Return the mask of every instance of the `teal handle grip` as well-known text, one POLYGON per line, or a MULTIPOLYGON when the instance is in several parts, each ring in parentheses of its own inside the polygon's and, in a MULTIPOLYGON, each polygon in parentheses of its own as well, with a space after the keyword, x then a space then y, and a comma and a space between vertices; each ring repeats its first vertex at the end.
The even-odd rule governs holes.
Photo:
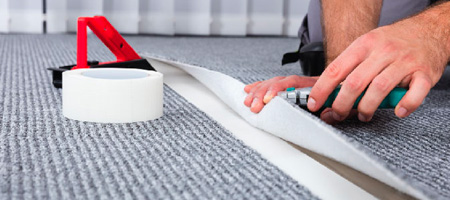
MULTIPOLYGON (((395 108, 396 106, 406 93, 407 91, 406 89, 398 87, 396 87, 387 95, 378 108, 384 109, 395 108)), ((340 86, 332 92, 326 101, 324 105, 324 107, 331 107, 340 90, 340 86)), ((352 108, 356 109, 361 99, 364 95, 366 91, 364 91, 357 99, 354 104, 352 108)))

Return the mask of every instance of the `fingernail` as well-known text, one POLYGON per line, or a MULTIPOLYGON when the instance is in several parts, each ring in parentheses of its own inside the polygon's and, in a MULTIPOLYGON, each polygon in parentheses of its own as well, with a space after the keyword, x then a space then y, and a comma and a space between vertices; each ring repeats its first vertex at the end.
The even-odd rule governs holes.
POLYGON ((323 120, 327 123, 330 124, 334 121, 333 118, 334 120, 333 115, 331 111, 329 112, 327 112, 323 114, 322 119, 323 120))
POLYGON ((343 119, 344 118, 335 112, 333 112, 333 118, 337 121, 342 121, 343 119))
POLYGON ((404 107, 400 107, 398 110, 398 113, 399 117, 406 117, 407 111, 404 107))
POLYGON ((363 122, 365 122, 369 121, 369 119, 360 113, 358 113, 358 119, 363 122))
POLYGON ((268 93, 264 96, 263 102, 266 104, 271 101, 271 100, 273 97, 273 95, 268 93))
POLYGON ((253 96, 249 95, 245 98, 244 103, 245 105, 249 105, 250 102, 248 101, 250 101, 252 97, 253 96))
POLYGON ((258 100, 258 98, 254 98, 252 103, 251 106, 252 107, 254 107, 256 104, 258 100))
POLYGON ((307 106, 309 110, 313 110, 315 108, 316 102, 313 98, 310 97, 308 100, 307 106))

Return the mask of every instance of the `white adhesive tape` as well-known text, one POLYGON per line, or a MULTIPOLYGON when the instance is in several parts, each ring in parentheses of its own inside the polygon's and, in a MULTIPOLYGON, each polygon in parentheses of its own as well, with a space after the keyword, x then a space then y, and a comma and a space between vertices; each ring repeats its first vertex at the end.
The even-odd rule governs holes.
POLYGON ((62 91, 63 101, 63 115, 68 118, 83 121, 107 123, 125 123, 152 120, 161 117, 163 113, 163 75, 159 72, 136 69, 99 68, 97 69, 80 69, 67 71, 63 73, 63 87, 62 91))

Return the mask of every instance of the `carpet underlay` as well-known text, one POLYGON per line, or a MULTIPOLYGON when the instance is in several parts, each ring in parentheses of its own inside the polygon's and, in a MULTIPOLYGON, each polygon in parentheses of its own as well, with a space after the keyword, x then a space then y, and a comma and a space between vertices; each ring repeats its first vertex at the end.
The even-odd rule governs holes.
MULTIPOLYGON (((216 122, 165 85, 164 116, 154 121, 122 124, 105 124, 81 122, 64 118, 61 111, 61 90, 53 88, 51 84, 51 74, 45 68, 73 64, 76 60, 76 35, 0 35, 0 173, 0 199, 316 199, 313 194, 234 137, 216 122)), ((165 38, 129 37, 130 43, 138 50, 166 49, 177 48, 178 43, 171 43, 171 38, 165 38)), ((89 47, 90 59, 110 60, 114 58, 100 42, 90 36, 89 47)), ((206 51, 185 51, 190 45, 184 45, 172 52, 184 53, 187 57, 191 53, 202 54, 206 51)), ((257 72, 249 68, 242 76, 257 72)), ((204 60, 217 60, 206 54, 204 60)), ((252 79, 255 80, 265 78, 263 74, 252 79)), ((258 53, 250 59, 259 58, 258 53)), ((229 60, 221 58, 223 63, 229 60)), ((230 50, 231 46, 222 50, 230 50)))
MULTIPOLYGON (((392 110, 378 110, 371 123, 363 123, 356 120, 348 120, 333 127, 328 126, 322 123, 316 123, 317 129, 330 128, 334 135, 344 139, 352 148, 367 156, 374 165, 379 165, 387 173, 392 174, 392 179, 397 179, 407 185, 392 185, 418 198, 443 199, 450 199, 450 113, 450 71, 447 70, 438 84, 432 89, 423 105, 407 119, 396 118, 392 110)), ((141 55, 149 56, 205 68, 225 74, 245 84, 275 77, 301 73, 298 64, 280 67, 282 54, 297 49, 298 39, 276 38, 199 38, 191 37, 179 38, 131 36, 126 38, 141 55)), ((360 161, 349 158, 352 163, 344 163, 363 171, 370 167, 363 163, 359 167, 356 163, 360 161)), ((336 152, 325 155, 332 157, 341 152, 336 152)), ((310 115, 308 117, 318 121, 314 116, 310 115)), ((236 93, 242 93, 242 91, 230 91, 236 93)), ((294 122, 294 119, 286 119, 294 122)))

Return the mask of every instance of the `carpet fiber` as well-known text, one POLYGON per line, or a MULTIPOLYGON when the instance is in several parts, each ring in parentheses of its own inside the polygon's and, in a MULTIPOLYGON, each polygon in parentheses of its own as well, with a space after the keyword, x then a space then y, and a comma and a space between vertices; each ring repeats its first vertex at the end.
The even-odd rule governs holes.
MULTIPOLYGON (((123 124, 104 124, 80 122, 63 118, 61 110, 61 91, 52 87, 50 73, 45 68, 76 63, 76 35, 0 35, 0 157, 0 199, 204 199, 315 199, 314 195, 234 137, 217 123, 169 88, 165 87, 164 117, 153 121, 123 124)), ((90 38, 90 59, 112 60, 113 58, 99 42, 90 38)), ((133 43, 139 43, 138 38, 133 38, 133 43)))
MULTIPOLYGON (((447 70, 439 83, 432 90, 428 96, 424 105, 409 117, 405 119, 399 119, 395 117, 392 110, 382 110, 377 112, 372 122, 368 123, 362 123, 355 120, 349 120, 336 126, 335 132, 343 136, 359 150, 368 154, 410 185, 432 199, 446 199, 450 198, 450 146, 450 123, 449 119, 450 103, 450 71, 447 70)), ((281 67, 280 62, 282 54, 288 51, 295 50, 299 40, 294 39, 272 38, 177 38, 173 39, 161 37, 128 37, 129 41, 142 53, 203 67, 226 74, 245 83, 262 80, 282 75, 300 74, 300 69, 297 64, 281 67)))

